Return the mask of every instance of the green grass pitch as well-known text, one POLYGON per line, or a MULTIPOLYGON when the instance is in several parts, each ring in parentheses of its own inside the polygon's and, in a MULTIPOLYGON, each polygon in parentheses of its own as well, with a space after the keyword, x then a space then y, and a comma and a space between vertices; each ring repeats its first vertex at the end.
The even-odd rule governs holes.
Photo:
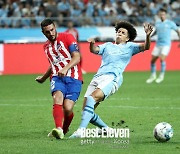
MULTIPOLYGON (((172 72, 167 72, 163 83, 159 84, 146 84, 145 81, 149 76, 149 72, 124 72, 124 81, 118 92, 107 99, 95 110, 105 122, 111 127, 113 123, 115 127, 128 127, 130 130, 130 139, 95 139, 91 138, 87 139, 67 139, 78 127, 80 122, 83 96, 88 85, 94 74, 88 74, 84 75, 84 83, 82 92, 78 101, 74 109, 75 116, 71 125, 70 130, 63 140, 50 139, 46 136, 54 126, 52 115, 52 99, 50 93, 48 80, 43 84, 36 83, 34 79, 38 75, 26 75, 0 76, 0 154, 17 154, 24 154, 28 153, 31 154, 42 153, 53 154, 57 153, 62 154, 85 153, 121 153, 140 154, 149 153, 153 154, 160 153, 171 153, 173 154, 180 153, 180 72, 176 71, 172 72), (168 122, 173 126, 174 132, 173 138, 168 142, 164 143, 160 143, 154 139, 152 131, 156 124, 163 121, 168 122), (125 121, 123 125, 118 124, 121 120, 125 121)), ((87 127, 92 127, 92 124, 87 127)))

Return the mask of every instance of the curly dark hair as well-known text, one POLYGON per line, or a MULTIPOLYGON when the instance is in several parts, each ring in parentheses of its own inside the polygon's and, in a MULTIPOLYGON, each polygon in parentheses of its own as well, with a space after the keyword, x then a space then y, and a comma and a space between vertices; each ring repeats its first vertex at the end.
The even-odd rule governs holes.
POLYGON ((126 21, 120 21, 116 23, 115 28, 116 34, 119 28, 123 28, 127 30, 128 32, 129 40, 127 41, 132 41, 136 38, 137 34, 137 32, 133 25, 130 23, 126 21))

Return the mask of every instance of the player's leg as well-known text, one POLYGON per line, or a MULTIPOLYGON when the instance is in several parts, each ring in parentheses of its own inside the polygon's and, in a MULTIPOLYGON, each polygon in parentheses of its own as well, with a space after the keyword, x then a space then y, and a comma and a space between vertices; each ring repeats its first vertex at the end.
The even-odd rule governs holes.
POLYGON ((64 106, 63 104, 64 108, 64 116, 63 131, 65 135, 68 131, 69 129, 69 127, 72 121, 74 116, 73 109, 75 102, 71 100, 67 99, 64 100, 64 106))
POLYGON ((67 91, 64 97, 64 105, 63 103, 64 111, 64 115, 65 113, 64 118, 63 129, 65 135, 67 133, 70 125, 72 121, 74 116, 73 112, 73 108, 75 104, 79 97, 81 91, 82 85, 82 81, 77 80, 73 78, 65 77, 64 79, 66 83, 66 87, 67 91))
POLYGON ((164 79, 165 72, 166 68, 166 60, 165 62, 166 56, 165 55, 161 55, 160 58, 161 66, 161 70, 159 75, 157 79, 156 78, 156 83, 161 83, 164 79))
POLYGON ((115 89, 113 83, 114 83, 113 78, 114 80, 114 75, 104 75, 104 76, 93 79, 88 87, 88 88, 85 95, 84 107, 82 116, 81 123, 78 130, 71 135, 70 138, 75 138, 80 137, 81 132, 81 129, 86 128, 89 123, 90 122, 97 126, 101 128, 104 127, 108 127, 100 118, 97 114, 94 113, 94 111, 96 104, 104 100, 104 98, 106 98, 111 94, 115 92, 116 91, 111 89, 115 89), (107 82, 104 82, 105 81, 107 82))
POLYGON ((100 128, 104 127, 108 127, 107 126, 102 120, 94 111, 94 110, 99 104, 99 102, 103 101, 103 100, 112 94, 118 89, 116 87, 115 89, 114 75, 110 74, 112 75, 108 74, 110 75, 103 75, 93 79, 88 87, 88 88, 85 94, 85 98, 83 108, 83 114, 80 126, 80 128, 86 128, 89 122, 96 126, 100 127, 100 128), (85 117, 86 114, 89 118, 85 117), (86 112, 90 111, 89 112, 89 113, 86 112))
MULTIPOLYGON (((99 102, 100 102, 107 98, 111 95, 115 93, 118 89, 118 86, 116 81, 115 83, 115 79, 113 75, 105 75, 105 76, 101 78, 98 84, 97 89, 100 89, 103 94, 104 98, 98 102, 97 100, 95 105, 95 109, 99 104, 99 102), (105 81, 107 82, 104 82, 105 81)), ((90 122, 92 124, 99 127, 100 128, 104 128, 108 127, 96 113, 95 112, 90 122)), ((94 99, 98 98, 98 94, 96 89, 91 95, 94 99)), ((117 82, 119 82, 119 87, 122 83, 122 76, 121 79, 117 82)))
POLYGON ((69 137, 72 138, 81 138, 81 130, 86 128, 92 119, 95 120, 92 122, 97 121, 98 117, 100 121, 98 122, 102 122, 100 123, 105 125, 103 126, 108 126, 100 119, 101 118, 94 113, 94 109, 96 102, 102 101, 104 99, 104 95, 102 91, 100 90, 102 89, 96 89, 93 93, 92 95, 86 97, 84 105, 84 109, 83 109, 81 122, 79 128, 69 137), (95 116, 97 117, 94 117, 95 116), (94 119, 95 118, 97 119, 94 119))
MULTIPOLYGON (((84 110, 84 106, 85 108, 87 98, 85 96, 83 102, 82 110, 84 110)), ((97 102, 94 107, 95 110, 98 106, 99 106, 100 102, 97 102)))
POLYGON ((161 83, 164 79, 165 72, 166 68, 166 60, 165 62, 167 55, 168 57, 168 55, 170 51, 170 46, 163 46, 161 52, 160 57, 159 55, 161 64, 161 70, 159 76, 156 80, 156 83, 161 83))
POLYGON ((156 80, 156 60, 158 59, 160 52, 160 48, 156 46, 153 51, 152 54, 151 63, 150 68, 151 66, 151 73, 150 77, 146 80, 146 83, 151 83, 156 80))
POLYGON ((89 123, 90 122, 94 124, 99 127, 105 127, 107 126, 100 118, 95 112, 94 114, 95 104, 103 100, 104 98, 104 94, 101 89, 96 89, 91 95, 86 98, 86 103, 84 104, 86 104, 83 110, 83 113, 80 126, 79 128, 86 128, 89 123))
POLYGON ((60 139, 64 138, 63 129, 62 131, 64 117, 63 104, 64 96, 63 91, 65 90, 63 82, 61 81, 59 77, 53 77, 51 81, 51 89, 53 101, 53 114, 54 122, 56 127, 48 134, 48 136, 52 136, 58 139, 60 139))
MULTIPOLYGON (((91 120, 90 119, 90 123, 100 128, 104 127, 108 127, 107 126, 95 112, 94 113, 94 114, 91 120)), ((82 110, 83 112, 85 105, 86 107, 86 103, 87 99, 85 96, 84 98, 82 110)), ((100 102, 97 102, 94 106, 94 110, 99 106, 100 102)))
POLYGON ((52 136, 51 135, 57 139, 62 139, 64 138, 63 129, 62 130, 63 126, 64 115, 63 106, 63 95, 61 91, 57 91, 53 93, 53 115, 56 128, 53 129, 48 136, 52 136))

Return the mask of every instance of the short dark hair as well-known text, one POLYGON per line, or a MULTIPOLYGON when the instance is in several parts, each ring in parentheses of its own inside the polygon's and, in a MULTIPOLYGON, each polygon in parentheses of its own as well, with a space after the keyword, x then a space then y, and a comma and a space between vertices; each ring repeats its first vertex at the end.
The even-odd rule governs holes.
POLYGON ((54 24, 53 20, 49 19, 44 19, 41 23, 41 28, 42 30, 44 26, 45 27, 51 24, 54 24))
POLYGON ((159 12, 163 12, 167 13, 167 10, 164 8, 160 8, 159 12))
POLYGON ((126 21, 120 21, 116 23, 115 28, 116 34, 119 28, 123 28, 127 30, 128 32, 129 40, 127 41, 132 41, 136 38, 137 34, 137 32, 133 25, 130 23, 126 21))

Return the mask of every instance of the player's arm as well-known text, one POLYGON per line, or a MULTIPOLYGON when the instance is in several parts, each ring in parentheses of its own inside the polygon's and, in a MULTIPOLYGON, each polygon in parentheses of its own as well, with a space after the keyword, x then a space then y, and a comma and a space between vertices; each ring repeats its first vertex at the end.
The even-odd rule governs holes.
POLYGON ((79 51, 73 51, 71 54, 72 59, 71 60, 69 63, 58 72, 58 75, 62 77, 66 76, 68 70, 73 67, 79 63, 81 58, 79 57, 81 57, 79 51))
POLYGON ((34 80, 37 81, 38 83, 42 83, 45 82, 47 78, 51 75, 52 71, 51 66, 49 66, 49 67, 45 73, 43 74, 45 75, 39 76, 34 80))
POLYGON ((62 77, 66 76, 67 73, 69 69, 70 69, 79 63, 81 59, 81 54, 80 56, 79 48, 77 42, 77 41, 72 34, 67 34, 65 40, 68 46, 70 54, 71 54, 71 58, 70 62, 66 65, 60 70, 59 70, 58 74, 61 78, 62 77))
POLYGON ((149 49, 150 48, 151 38, 151 34, 153 30, 153 29, 152 25, 151 25, 147 23, 145 23, 144 26, 144 30, 146 34, 146 38, 144 43, 140 45, 140 51, 144 51, 149 49))
POLYGON ((87 40, 90 44, 89 49, 90 47, 90 52, 95 54, 99 54, 98 53, 100 49, 99 47, 95 45, 95 40, 92 38, 91 38, 87 40))

